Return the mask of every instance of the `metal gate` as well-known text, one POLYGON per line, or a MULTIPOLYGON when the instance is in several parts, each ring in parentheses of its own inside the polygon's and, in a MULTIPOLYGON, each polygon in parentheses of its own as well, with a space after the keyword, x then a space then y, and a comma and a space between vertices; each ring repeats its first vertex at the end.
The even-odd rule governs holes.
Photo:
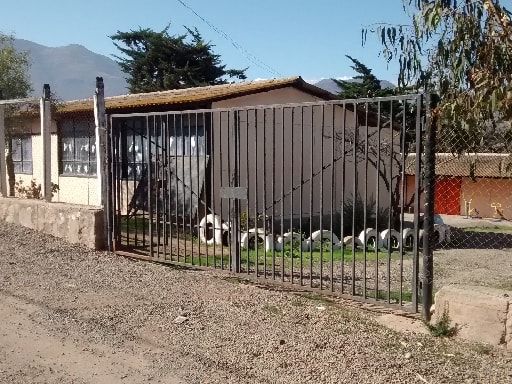
POLYGON ((116 252, 161 262, 222 269, 245 276, 320 290, 364 301, 375 301, 417 313, 422 298, 418 276, 423 233, 419 226, 420 198, 423 168, 421 162, 422 142, 426 119, 423 97, 419 94, 396 97, 177 112, 109 115, 111 181, 108 192, 111 203, 110 225, 113 245, 116 252), (416 177, 404 178, 406 169, 416 177))

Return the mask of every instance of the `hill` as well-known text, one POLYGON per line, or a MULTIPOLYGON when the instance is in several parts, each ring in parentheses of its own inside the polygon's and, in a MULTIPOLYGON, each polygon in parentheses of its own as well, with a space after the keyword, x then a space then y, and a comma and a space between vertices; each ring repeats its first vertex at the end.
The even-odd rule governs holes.
POLYGON ((29 51, 31 66, 29 72, 35 96, 41 94, 43 84, 48 83, 59 99, 67 100, 79 99, 92 97, 94 90, 96 77, 101 76, 104 80, 106 96, 118 95, 127 93, 127 86, 123 73, 115 61, 106 56, 95 53, 80 45, 75 44, 59 47, 47 47, 24 39, 14 39, 14 46, 17 51, 29 51))

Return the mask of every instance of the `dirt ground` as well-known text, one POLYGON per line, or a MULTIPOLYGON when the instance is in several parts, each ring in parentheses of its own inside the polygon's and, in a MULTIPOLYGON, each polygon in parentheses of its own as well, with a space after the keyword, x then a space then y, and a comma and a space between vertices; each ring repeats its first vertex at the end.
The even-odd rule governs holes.
MULTIPOLYGON (((219 272, 182 269, 129 259, 103 252, 96 252, 17 226, 1 223, 0 231, 0 383, 7 383, 377 383, 512 383, 512 356, 499 347, 470 343, 454 338, 436 338, 428 334, 398 333, 379 324, 376 319, 382 312, 370 312, 351 302, 301 292, 266 289, 219 272)), ((472 252, 451 249, 435 252, 435 267, 439 275, 438 284, 471 282, 505 288, 512 277, 512 260, 510 250, 480 250, 472 252)))

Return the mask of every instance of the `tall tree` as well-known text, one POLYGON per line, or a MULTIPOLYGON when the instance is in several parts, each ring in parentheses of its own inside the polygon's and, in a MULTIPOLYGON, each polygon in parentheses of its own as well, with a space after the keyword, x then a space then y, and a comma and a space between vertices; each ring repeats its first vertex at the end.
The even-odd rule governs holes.
POLYGON ((372 70, 358 60, 348 55, 346 56, 352 63, 351 67, 357 74, 351 81, 332 79, 340 88, 339 96, 343 99, 353 99, 371 97, 387 96, 393 94, 393 90, 388 88, 383 89, 380 81, 372 72, 372 70))
MULTIPOLYGON (((13 45, 13 36, 0 33, 0 88, 4 99, 9 99, 26 98, 32 90, 28 72, 30 64, 28 52, 17 52, 13 45)), ((5 108, 5 115, 6 141, 7 147, 5 152, 9 187, 9 195, 14 196, 15 180, 14 166, 12 156, 12 136, 15 131, 20 126, 19 116, 14 105, 10 105, 5 108)))
POLYGON ((509 124, 499 124, 500 120, 510 122, 512 118, 512 32, 511 13, 497 0, 402 0, 406 13, 413 16, 411 25, 398 25, 379 24, 363 29, 363 44, 369 31, 374 31, 383 45, 382 53, 388 61, 397 60, 400 68, 398 79, 399 87, 414 84, 416 88, 438 93, 441 101, 434 111, 438 118, 440 133, 452 141, 449 146, 458 151, 497 150, 500 145, 512 151, 512 137, 509 124), (502 137, 501 144, 495 140, 496 136, 502 137))
POLYGON ((28 52, 16 52, 16 51, 13 45, 13 37, 0 32, 0 90, 2 90, 4 99, 26 98, 32 90, 28 71, 30 66, 28 52))
POLYGON ((196 29, 187 28, 187 33, 180 35, 171 35, 168 32, 170 25, 158 33, 148 28, 123 32, 118 31, 110 37, 123 55, 115 56, 120 67, 128 76, 129 89, 131 93, 156 91, 226 83, 231 78, 246 79, 245 70, 227 69, 221 62, 220 55, 213 53, 213 45, 205 41, 196 29))

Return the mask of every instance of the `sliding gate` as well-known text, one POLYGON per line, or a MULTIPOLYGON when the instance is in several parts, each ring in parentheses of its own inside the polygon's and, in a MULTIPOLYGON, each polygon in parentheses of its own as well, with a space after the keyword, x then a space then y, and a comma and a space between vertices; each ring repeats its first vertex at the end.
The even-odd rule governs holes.
POLYGON ((419 256, 423 232, 419 227, 421 158, 421 141, 424 118, 422 97, 417 94, 399 97, 178 112, 113 115, 109 117, 112 182, 110 186, 112 239, 116 252, 155 261, 221 269, 246 276, 321 290, 358 299, 396 305, 416 313, 421 297, 419 286, 419 256))

